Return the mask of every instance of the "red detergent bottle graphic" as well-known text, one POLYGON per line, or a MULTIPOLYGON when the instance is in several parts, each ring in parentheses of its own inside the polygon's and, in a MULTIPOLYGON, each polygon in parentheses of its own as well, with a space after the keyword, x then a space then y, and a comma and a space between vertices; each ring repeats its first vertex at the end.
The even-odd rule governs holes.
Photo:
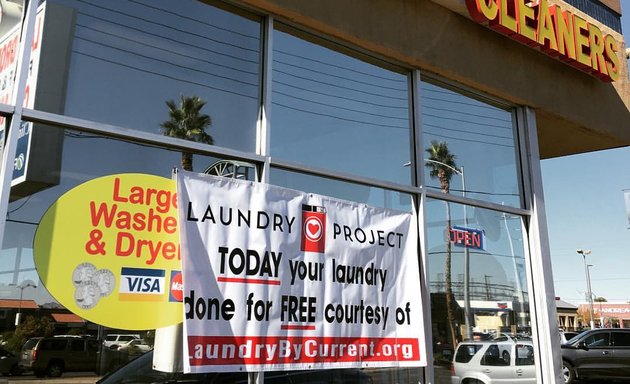
POLYGON ((307 252, 324 253, 325 249, 326 214, 325 208, 320 206, 302 205, 302 235, 301 250, 307 252))

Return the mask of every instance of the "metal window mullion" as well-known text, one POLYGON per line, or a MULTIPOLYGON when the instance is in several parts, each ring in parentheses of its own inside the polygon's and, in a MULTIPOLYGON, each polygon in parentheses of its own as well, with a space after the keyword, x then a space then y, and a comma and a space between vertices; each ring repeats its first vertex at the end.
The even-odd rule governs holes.
POLYGON ((331 179, 347 182, 363 185, 370 187, 375 187, 404 193, 413 194, 419 192, 419 188, 409 185, 401 184, 365 177, 355 175, 321 168, 305 166, 301 164, 294 163, 274 158, 270 158, 271 165, 277 168, 331 179))
POLYGON ((257 153, 265 157, 262 167, 261 182, 268 183, 270 174, 270 127, 272 88, 273 38, 274 18, 268 15, 264 20, 263 25, 263 33, 261 69, 261 101, 260 105, 261 111, 258 123, 257 138, 257 153))
POLYGON ((429 267, 426 226, 425 214, 426 204, 426 188, 424 188, 424 170, 421 107, 421 72, 415 69, 412 73, 412 93, 411 97, 412 109, 412 143, 413 147, 412 151, 413 157, 410 164, 414 185, 420 188, 420 193, 413 196, 416 203, 418 223, 419 262, 420 266, 421 301, 423 316, 423 327, 425 338, 425 342, 427 365, 423 370, 424 383, 434 383, 434 372, 432 343, 426 341, 433 341, 432 328, 432 317, 431 308, 429 267))
POLYGON ((244 152, 224 147, 214 146, 182 139, 178 139, 152 133, 135 129, 121 127, 57 114, 24 108, 22 111, 22 120, 37 123, 46 124, 58 129, 68 129, 101 135, 105 138, 109 137, 129 141, 141 145, 152 145, 163 149, 184 150, 192 150, 203 155, 214 156, 251 162, 254 163, 260 163, 264 162, 264 158, 259 155, 248 152, 244 152))
POLYGON ((522 121, 519 121, 519 108, 517 108, 512 111, 512 123, 514 136, 513 139, 514 147, 517 151, 516 155, 517 163, 516 161, 517 173, 520 176, 517 184, 518 188, 519 200, 521 202, 521 206, 527 209, 531 207, 527 200, 529 194, 525 193, 525 191, 529 191, 531 186, 528 175, 525 171, 526 166, 525 163, 527 159, 525 154, 527 154, 526 137, 526 130, 522 121))
POLYGON ((412 184, 419 187, 424 187, 423 156, 423 148, 421 116, 421 90, 420 86, 421 82, 421 74, 419 70, 414 70, 411 74, 411 89, 412 91, 410 99, 412 119, 411 136, 412 134, 411 145, 412 145, 411 152, 412 156, 410 166, 412 174, 412 184))
POLYGON ((530 298, 530 309, 533 313, 535 321, 532 331, 534 338, 538 343, 537 360, 542 383, 562 383, 561 364, 560 339, 557 326, 553 278, 543 192, 542 177, 535 116, 535 112, 527 107, 523 107, 518 110, 520 122, 526 131, 525 139, 527 148, 526 157, 526 178, 530 184, 531 189, 527 191, 530 196, 531 209, 532 213, 527 234, 530 256, 531 291, 530 298), (533 307, 531 304, 533 298, 533 307))
POLYGON ((3 244, 10 193, 14 167, 13 165, 16 152, 20 126, 21 126, 23 103, 25 96, 26 86, 29 70, 31 51, 37 12, 38 1, 30 0, 26 9, 26 15, 22 28, 22 35, 17 63, 16 80, 14 84, 12 99, 11 101, 15 107, 11 120, 7 137, 2 154, 2 162, 0 170, 0 180, 1 184, 0 193, 0 249, 3 244))
POLYGON ((482 208, 495 211, 508 213, 516 215, 527 216, 531 214, 530 210, 521 208, 504 205, 482 200, 472 199, 456 195, 443 193, 444 192, 432 190, 425 188, 427 197, 444 201, 475 207, 482 208))

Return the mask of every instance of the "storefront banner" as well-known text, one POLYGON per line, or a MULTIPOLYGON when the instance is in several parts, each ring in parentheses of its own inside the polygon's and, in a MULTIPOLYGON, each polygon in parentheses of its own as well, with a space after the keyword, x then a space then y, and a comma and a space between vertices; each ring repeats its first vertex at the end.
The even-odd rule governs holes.
POLYGON ((75 187, 64 194, 46 211, 36 231, 34 242, 34 260, 41 281, 60 304, 81 317, 94 323, 117 329, 140 330, 152 329, 182 323, 182 297, 181 268, 177 219, 177 200, 174 180, 157 176, 142 174, 118 174, 93 179, 75 187))
POLYGON ((186 372, 237 371, 261 371, 322 368, 426 366, 418 264, 416 221, 412 214, 373 207, 263 184, 180 171, 177 177, 177 184, 184 293, 184 363, 186 372))

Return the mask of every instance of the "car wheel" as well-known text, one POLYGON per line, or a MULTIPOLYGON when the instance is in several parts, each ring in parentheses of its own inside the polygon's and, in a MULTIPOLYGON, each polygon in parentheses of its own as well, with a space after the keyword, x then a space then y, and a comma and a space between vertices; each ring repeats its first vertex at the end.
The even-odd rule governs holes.
POLYGON ((565 384, 570 384, 574 382, 575 380, 575 373, 574 369, 571 364, 565 361, 563 361, 562 370, 563 379, 565 384))
POLYGON ((508 351, 503 351, 502 355, 502 359, 509 365, 510 361, 510 355, 508 351))
POLYGON ((51 362, 48 367, 46 371, 47 375, 51 377, 60 377, 63 371, 63 367, 61 363, 57 362, 51 362))

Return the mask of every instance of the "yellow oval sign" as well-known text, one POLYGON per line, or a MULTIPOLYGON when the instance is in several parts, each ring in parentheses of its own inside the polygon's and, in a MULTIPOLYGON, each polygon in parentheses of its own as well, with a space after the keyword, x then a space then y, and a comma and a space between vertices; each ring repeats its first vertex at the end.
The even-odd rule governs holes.
POLYGON ((34 243, 34 260, 41 280, 53 297, 72 312, 91 322, 113 328, 134 330, 153 329, 182 322, 182 293, 176 186, 174 181, 161 177, 143 174, 119 174, 97 178, 84 183, 65 193, 47 210, 36 231, 34 243))

